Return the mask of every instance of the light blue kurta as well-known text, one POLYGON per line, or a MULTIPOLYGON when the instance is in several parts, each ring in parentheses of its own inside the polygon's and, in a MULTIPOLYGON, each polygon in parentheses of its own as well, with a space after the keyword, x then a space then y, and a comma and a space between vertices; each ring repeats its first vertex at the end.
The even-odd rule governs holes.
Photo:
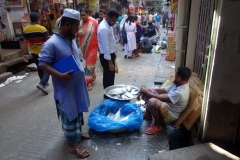
MULTIPOLYGON (((69 120, 70 121, 74 120, 80 112, 88 112, 88 107, 90 106, 90 102, 86 83, 84 70, 80 61, 77 45, 75 41, 76 40, 72 40, 72 44, 73 54, 80 69, 80 72, 79 72, 72 77, 72 79, 66 82, 61 81, 59 78, 52 76, 52 80, 54 91, 54 99, 59 101, 59 102, 67 116, 69 120)), ((41 66, 47 64, 51 65, 51 66, 55 63, 72 54, 72 52, 70 46, 70 41, 66 39, 60 35, 56 34, 54 34, 49 40, 45 42, 39 55, 39 66, 41 66)))

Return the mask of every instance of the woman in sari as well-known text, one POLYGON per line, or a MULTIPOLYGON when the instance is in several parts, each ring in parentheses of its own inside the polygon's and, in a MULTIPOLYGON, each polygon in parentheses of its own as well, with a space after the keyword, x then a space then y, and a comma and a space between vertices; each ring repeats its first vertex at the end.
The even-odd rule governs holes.
POLYGON ((77 35, 77 40, 79 43, 79 45, 83 55, 82 55, 85 61, 84 67, 85 71, 85 77, 89 92, 93 87, 92 84, 93 82, 96 78, 96 72, 95 67, 97 59, 98 43, 97 36, 98 22, 94 19, 89 16, 89 10, 87 9, 82 9, 80 13, 82 22, 81 25, 78 30, 77 35))
POLYGON ((137 29, 136 36, 136 48, 133 52, 133 53, 135 57, 139 57, 140 47, 140 41, 142 34, 142 27, 140 23, 139 21, 138 23, 138 16, 134 16, 134 20, 136 25, 136 31, 137 29))

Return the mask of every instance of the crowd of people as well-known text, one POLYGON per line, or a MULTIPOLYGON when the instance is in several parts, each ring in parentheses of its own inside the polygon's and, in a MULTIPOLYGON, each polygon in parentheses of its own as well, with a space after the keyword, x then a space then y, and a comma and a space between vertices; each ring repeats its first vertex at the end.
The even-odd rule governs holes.
MULTIPOLYGON (((116 55, 118 48, 118 44, 121 43, 124 49, 125 54, 124 58, 132 58, 134 50, 141 48, 145 52, 150 52, 152 46, 149 37, 155 35, 152 33, 158 31, 161 22, 161 18, 158 13, 155 17, 150 15, 147 29, 144 33, 143 26, 148 22, 144 16, 130 14, 122 16, 117 10, 113 9, 109 11, 101 10, 94 14, 89 9, 83 8, 79 11, 66 8, 63 12, 61 17, 57 20, 54 34, 49 35, 45 27, 38 24, 39 18, 38 13, 34 12, 30 13, 31 24, 24 28, 24 36, 23 57, 24 61, 28 62, 28 44, 33 58, 38 68, 38 73, 40 81, 37 87, 45 94, 49 94, 46 88, 48 85, 49 75, 51 75, 54 92, 54 98, 58 115, 60 117, 64 134, 69 144, 68 151, 78 157, 83 158, 90 156, 90 152, 79 144, 79 141, 89 139, 89 134, 82 132, 81 126, 84 124, 83 116, 83 112, 87 112, 90 105, 90 100, 88 92, 93 89, 93 82, 96 78, 96 63, 99 55, 100 63, 103 69, 103 87, 104 89, 114 84, 116 69, 116 55), (64 59, 69 56, 73 56, 79 69, 78 73, 73 75, 73 70, 62 73, 55 69, 52 65, 64 59), (141 43, 140 40, 143 34, 144 37, 141 43)), ((154 134, 162 130, 161 122, 171 123, 176 120, 182 111, 186 108, 189 97, 189 91, 188 80, 191 76, 191 72, 188 68, 184 67, 177 70, 174 84, 164 89, 141 89, 138 96, 145 100, 148 108, 144 115, 144 119, 148 120, 153 118, 155 123, 145 130, 145 134, 154 134)), ((103 98, 108 98, 105 94, 103 98)))

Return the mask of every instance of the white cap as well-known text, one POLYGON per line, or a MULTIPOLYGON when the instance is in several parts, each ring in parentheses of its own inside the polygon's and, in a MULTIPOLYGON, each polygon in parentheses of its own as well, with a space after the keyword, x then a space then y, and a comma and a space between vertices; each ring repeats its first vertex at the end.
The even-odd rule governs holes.
POLYGON ((64 12, 62 16, 67 17, 78 20, 80 20, 80 13, 76 10, 71 9, 67 8, 63 10, 65 11, 64 12))

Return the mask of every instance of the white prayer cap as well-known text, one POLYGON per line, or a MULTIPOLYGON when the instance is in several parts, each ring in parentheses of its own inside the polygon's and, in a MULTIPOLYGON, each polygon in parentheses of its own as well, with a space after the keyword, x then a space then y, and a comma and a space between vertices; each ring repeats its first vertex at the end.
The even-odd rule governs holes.
POLYGON ((65 11, 64 12, 62 16, 67 17, 78 20, 80 20, 80 13, 76 10, 67 8, 63 10, 65 11))

